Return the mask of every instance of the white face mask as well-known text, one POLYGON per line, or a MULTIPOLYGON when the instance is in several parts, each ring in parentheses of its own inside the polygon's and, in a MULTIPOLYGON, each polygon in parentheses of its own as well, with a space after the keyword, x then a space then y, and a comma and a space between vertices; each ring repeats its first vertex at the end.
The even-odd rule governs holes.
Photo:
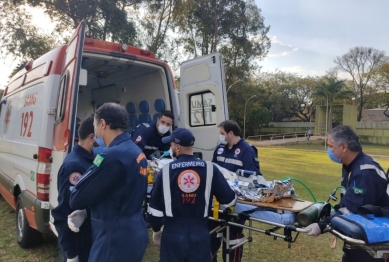
POLYGON ((170 127, 160 124, 159 123, 158 128, 159 133, 164 134, 168 132, 170 128, 170 127))
POLYGON ((176 156, 172 156, 174 155, 173 152, 172 148, 170 148, 169 152, 172 159, 175 160, 177 159, 176 156))
POLYGON ((225 136, 223 135, 219 135, 219 144, 227 144, 227 141, 225 140, 225 136))

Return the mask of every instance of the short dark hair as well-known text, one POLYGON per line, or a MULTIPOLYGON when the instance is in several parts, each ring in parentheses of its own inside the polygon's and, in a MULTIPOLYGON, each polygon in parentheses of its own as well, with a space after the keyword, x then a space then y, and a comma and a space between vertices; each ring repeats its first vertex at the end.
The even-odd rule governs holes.
POLYGON ((231 132, 232 131, 235 136, 241 136, 241 130, 237 122, 236 122, 232 120, 226 120, 222 122, 218 125, 219 128, 223 128, 226 132, 227 133, 231 132))
POLYGON ((94 134, 94 127, 93 125, 94 121, 94 117, 92 116, 90 116, 88 117, 82 121, 78 129, 78 135, 80 140, 85 140, 90 134, 94 134))
POLYGON ((362 147, 359 141, 359 137, 357 135, 351 127, 346 125, 339 125, 332 129, 328 134, 329 136, 330 134, 335 144, 338 145, 345 143, 347 144, 349 149, 354 152, 358 152, 362 151, 362 147))
POLYGON ((165 110, 161 112, 158 118, 162 118, 164 116, 171 118, 173 120, 174 120, 174 116, 172 112, 169 110, 165 110))
POLYGON ((129 121, 127 113, 125 109, 121 106, 115 103, 105 103, 99 107, 96 111, 94 116, 97 121, 104 119, 107 125, 109 125, 112 130, 120 129, 124 131, 125 130, 127 129, 129 125, 129 121))

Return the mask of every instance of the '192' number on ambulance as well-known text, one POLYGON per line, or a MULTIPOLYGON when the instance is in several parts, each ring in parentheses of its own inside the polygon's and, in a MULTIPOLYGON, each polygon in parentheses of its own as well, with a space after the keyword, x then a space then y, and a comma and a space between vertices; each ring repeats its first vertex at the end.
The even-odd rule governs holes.
POLYGON ((20 136, 24 136, 31 137, 31 130, 33 119, 33 112, 32 111, 28 112, 22 113, 22 118, 21 125, 20 136), (28 129, 28 133, 27 131, 28 129))

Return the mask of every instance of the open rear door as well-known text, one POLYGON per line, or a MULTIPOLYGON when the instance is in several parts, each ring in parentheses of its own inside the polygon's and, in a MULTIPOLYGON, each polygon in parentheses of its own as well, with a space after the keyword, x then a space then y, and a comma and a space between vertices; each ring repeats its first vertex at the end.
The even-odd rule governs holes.
POLYGON ((224 79, 224 69, 222 57, 219 53, 212 54, 184 62, 181 66, 180 73, 180 126, 189 129, 195 137, 195 152, 201 152, 203 160, 211 160, 214 150, 218 143, 219 131, 218 124, 227 119, 228 119, 228 107, 226 97, 226 91, 224 79))
MULTIPOLYGON (((50 192, 49 190, 50 206, 51 209, 57 206, 58 202, 57 201, 58 194, 57 187, 57 178, 59 169, 68 153, 72 150, 74 143, 74 133, 76 122, 77 102, 78 96, 80 72, 85 34, 85 21, 81 22, 68 44, 66 49, 66 53, 63 59, 63 68, 61 74, 59 92, 56 112, 53 141, 52 162, 50 177, 50 192)), ((52 224, 52 217, 50 220, 51 227, 54 231, 56 229, 52 224)))

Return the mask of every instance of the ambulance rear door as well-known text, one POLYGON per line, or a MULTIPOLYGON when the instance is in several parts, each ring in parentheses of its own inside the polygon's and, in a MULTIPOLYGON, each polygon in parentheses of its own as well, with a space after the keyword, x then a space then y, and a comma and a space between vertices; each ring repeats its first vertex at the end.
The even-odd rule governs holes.
MULTIPOLYGON (((77 103, 79 88, 79 81, 81 64, 85 34, 85 21, 81 22, 68 44, 65 55, 61 75, 60 86, 56 111, 53 141, 52 162, 52 167, 50 177, 50 205, 51 209, 57 206, 58 202, 57 201, 58 194, 57 185, 57 180, 58 172, 65 158, 71 151, 74 145, 74 133, 76 122, 77 103)), ((52 219, 51 217, 50 222, 53 230, 55 229, 52 223, 52 219)))
POLYGON ((226 95, 226 90, 224 78, 224 68, 222 56, 219 52, 208 55, 183 62, 181 66, 180 73, 180 126, 191 130, 195 138, 194 152, 200 152, 203 160, 211 160, 215 149, 218 143, 219 131, 218 124, 228 119, 228 107, 226 95))

